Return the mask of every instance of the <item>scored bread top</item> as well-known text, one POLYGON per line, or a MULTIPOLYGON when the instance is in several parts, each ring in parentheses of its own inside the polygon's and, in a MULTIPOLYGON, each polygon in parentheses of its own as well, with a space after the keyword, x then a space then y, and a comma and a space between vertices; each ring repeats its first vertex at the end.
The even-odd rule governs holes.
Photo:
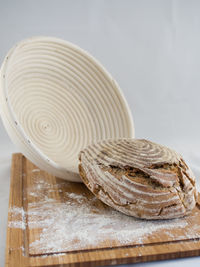
POLYGON ((178 153, 171 149, 147 140, 135 139, 126 139, 106 140, 89 146, 79 153, 79 157, 80 161, 79 170, 83 181, 92 192, 105 203, 126 214, 142 218, 155 219, 180 217, 189 213, 195 207, 196 199, 195 178, 192 172, 178 153))

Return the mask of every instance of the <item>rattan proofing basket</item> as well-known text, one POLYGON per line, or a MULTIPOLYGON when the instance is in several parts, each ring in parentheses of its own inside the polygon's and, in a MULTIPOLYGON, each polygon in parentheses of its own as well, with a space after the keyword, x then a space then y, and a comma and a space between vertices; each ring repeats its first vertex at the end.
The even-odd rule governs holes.
POLYGON ((102 139, 126 137, 134 137, 134 128, 131 113, 126 101, 118 85, 111 76, 100 63, 85 51, 77 46, 63 40, 57 38, 47 37, 35 37, 25 40, 19 43, 9 51, 2 65, 0 73, 0 93, 1 117, 5 127, 11 139, 25 156, 40 168, 56 176, 72 181, 80 181, 78 173, 78 154, 81 149, 92 143, 102 139))

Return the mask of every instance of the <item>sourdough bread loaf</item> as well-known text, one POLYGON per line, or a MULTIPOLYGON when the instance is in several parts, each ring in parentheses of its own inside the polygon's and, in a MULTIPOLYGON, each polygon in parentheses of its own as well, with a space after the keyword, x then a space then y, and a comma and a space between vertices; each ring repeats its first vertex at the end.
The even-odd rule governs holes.
POLYGON ((80 162, 79 167, 79 172, 82 179, 86 186, 102 201, 122 213, 140 218, 149 219, 168 219, 181 217, 190 214, 196 204, 197 194, 194 175, 181 156, 173 150, 164 146, 152 142, 147 140, 131 139, 120 139, 116 140, 105 140, 89 146, 80 152, 79 157, 80 162))

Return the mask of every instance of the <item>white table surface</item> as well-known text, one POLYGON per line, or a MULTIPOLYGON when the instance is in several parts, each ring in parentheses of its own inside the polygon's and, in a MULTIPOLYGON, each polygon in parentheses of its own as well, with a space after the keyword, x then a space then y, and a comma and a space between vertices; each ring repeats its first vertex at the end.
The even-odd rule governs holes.
MULTIPOLYGON (((111 73, 120 85, 129 104, 134 117, 137 138, 146 138, 172 147, 182 154, 194 172, 199 184, 200 172, 200 82, 200 1, 196 0, 83 0, 0 0, 0 65, 8 51, 15 43, 25 38, 37 35, 42 35, 59 37, 72 42, 87 50, 98 59, 111 73)), ((19 150, 11 143, 0 121, 0 238, 0 266, 4 266, 4 261, 9 190, 11 154, 19 150)), ((133 266, 169 266, 182 267, 191 266, 195 267, 200 266, 200 257, 149 263, 136 264, 133 266)))

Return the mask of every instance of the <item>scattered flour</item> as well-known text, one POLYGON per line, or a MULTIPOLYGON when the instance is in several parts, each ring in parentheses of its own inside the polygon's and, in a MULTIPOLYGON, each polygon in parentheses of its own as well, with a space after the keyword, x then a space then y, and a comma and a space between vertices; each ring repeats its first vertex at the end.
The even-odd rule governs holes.
POLYGON ((52 199, 35 204, 31 204, 29 207, 29 220, 28 222, 29 228, 43 228, 43 229, 40 235, 40 239, 30 244, 30 249, 39 248, 43 251, 62 252, 63 250, 68 251, 82 249, 94 246, 108 239, 110 240, 110 244, 112 247, 112 242, 116 240, 121 244, 130 244, 134 242, 138 244, 142 244, 144 238, 156 231, 160 230, 160 229, 183 228, 187 226, 187 222, 183 220, 161 221, 156 222, 139 220, 122 214, 109 208, 100 212, 98 208, 91 205, 85 201, 84 197, 78 195, 63 203, 58 203, 52 199))
POLYGON ((15 207, 13 207, 9 209, 9 212, 11 216, 11 219, 8 224, 8 227, 13 228, 19 228, 24 229, 26 228, 25 217, 25 213, 23 208, 15 207))
POLYGON ((186 235, 192 238, 200 237, 198 233, 200 232, 200 225, 196 225, 194 229, 187 229, 188 223, 184 218, 182 219, 151 221, 140 220, 135 218, 124 215, 108 207, 103 210, 98 208, 99 201, 94 196, 88 200, 87 195, 70 192, 63 192, 64 197, 63 202, 59 202, 51 197, 51 192, 58 191, 62 193, 62 185, 52 185, 43 180, 37 180, 32 188, 26 193, 31 197, 35 198, 35 201, 28 203, 28 210, 26 214, 23 209, 15 207, 10 210, 12 214, 12 220, 9 224, 9 227, 20 228, 24 229, 26 225, 25 218, 27 215, 27 220, 29 231, 36 228, 41 229, 41 233, 37 240, 29 244, 29 248, 32 253, 43 254, 46 252, 51 253, 59 253, 83 249, 89 249, 96 246, 100 247, 104 247, 103 242, 107 239, 111 246, 116 246, 116 241, 122 245, 129 245, 134 243, 138 245, 142 245, 144 240, 149 236, 159 230, 163 230, 170 240, 175 239, 170 229, 184 229, 184 236, 179 236, 179 239, 184 239, 186 235))
POLYGON ((32 171, 33 173, 36 172, 40 172, 40 169, 33 169, 32 171))

